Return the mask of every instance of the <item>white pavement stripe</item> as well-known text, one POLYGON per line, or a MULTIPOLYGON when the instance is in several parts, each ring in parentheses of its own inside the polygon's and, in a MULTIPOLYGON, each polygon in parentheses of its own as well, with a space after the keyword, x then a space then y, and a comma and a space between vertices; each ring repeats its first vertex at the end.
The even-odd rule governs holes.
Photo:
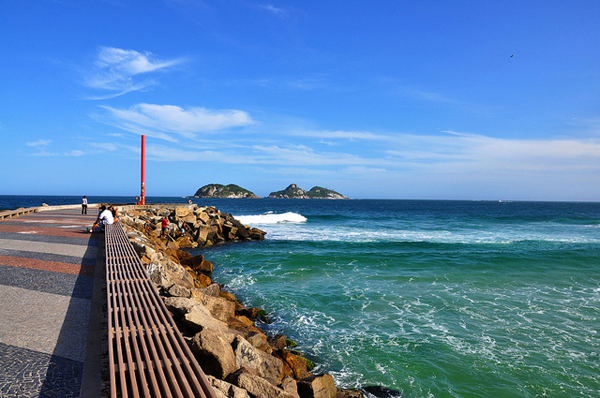
POLYGON ((0 293, 3 303, 0 307, 0 342, 15 346, 79 361, 85 361, 89 320, 90 314, 90 300, 29 290, 10 286, 0 285, 0 293))
POLYGON ((22 240, 0 239, 0 249, 4 249, 17 250, 27 252, 31 252, 53 254, 75 256, 85 258, 96 258, 97 254, 97 247, 93 246, 68 244, 22 240))

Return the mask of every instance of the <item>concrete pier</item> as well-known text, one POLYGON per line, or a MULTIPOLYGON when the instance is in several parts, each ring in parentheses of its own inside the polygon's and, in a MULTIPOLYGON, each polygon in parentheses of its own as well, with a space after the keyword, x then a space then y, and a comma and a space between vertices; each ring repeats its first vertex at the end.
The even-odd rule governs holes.
POLYGON ((96 234, 86 233, 86 227, 93 225, 98 210, 90 208, 87 215, 82 215, 80 205, 69 208, 55 209, 20 214, 0 221, 0 397, 61 397, 100 397, 102 388, 101 375, 101 357, 104 352, 103 315, 104 257, 103 240, 96 234))

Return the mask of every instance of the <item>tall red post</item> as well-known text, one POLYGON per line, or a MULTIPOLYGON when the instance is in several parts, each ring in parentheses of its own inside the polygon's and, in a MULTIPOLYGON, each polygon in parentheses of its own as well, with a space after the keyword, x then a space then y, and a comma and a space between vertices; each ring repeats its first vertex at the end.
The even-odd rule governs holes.
POLYGON ((141 192, 139 204, 141 205, 145 205, 145 135, 142 135, 141 138, 141 192))

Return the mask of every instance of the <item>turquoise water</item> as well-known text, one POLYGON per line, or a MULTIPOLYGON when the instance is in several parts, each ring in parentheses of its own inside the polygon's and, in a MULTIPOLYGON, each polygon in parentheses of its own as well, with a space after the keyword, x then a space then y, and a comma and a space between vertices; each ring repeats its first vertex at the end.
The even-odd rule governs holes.
MULTIPOLYGON (((284 333, 298 342, 302 351, 318 365, 315 371, 332 373, 338 385, 348 388, 376 385, 396 390, 406 397, 600 397, 600 203, 424 201, 331 200, 193 200, 200 205, 212 205, 268 232, 266 241, 221 245, 199 251, 217 266, 213 278, 229 287, 246 305, 267 309, 272 323, 264 327, 271 333, 284 333)), ((44 200, 49 204, 79 203, 80 197, 56 197, 44 200)), ((156 202, 185 203, 185 198, 155 198, 156 202)), ((39 200, 40 197, 12 198, 10 203, 39 200)), ((104 198, 96 201, 125 202, 132 198, 104 198)), ((9 202, 6 196, 0 196, 0 207, 9 202)))
POLYGON ((268 310, 272 323, 265 327, 272 333, 283 333, 300 342, 300 349, 318 365, 316 371, 331 372, 338 384, 347 388, 376 385, 394 389, 409 397, 600 397, 600 264, 600 203, 579 203, 399 201, 289 201, 251 200, 215 203, 220 208, 269 232, 266 241, 216 247, 202 252, 216 265, 214 278, 234 291, 246 304, 268 310))

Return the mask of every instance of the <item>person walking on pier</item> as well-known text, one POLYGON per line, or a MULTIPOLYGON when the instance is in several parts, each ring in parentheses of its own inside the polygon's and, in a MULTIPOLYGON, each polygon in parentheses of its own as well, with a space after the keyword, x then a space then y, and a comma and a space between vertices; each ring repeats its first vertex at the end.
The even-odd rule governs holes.
POLYGON ((84 195, 82 199, 82 213, 80 214, 87 214, 88 201, 86 197, 86 195, 84 195))

